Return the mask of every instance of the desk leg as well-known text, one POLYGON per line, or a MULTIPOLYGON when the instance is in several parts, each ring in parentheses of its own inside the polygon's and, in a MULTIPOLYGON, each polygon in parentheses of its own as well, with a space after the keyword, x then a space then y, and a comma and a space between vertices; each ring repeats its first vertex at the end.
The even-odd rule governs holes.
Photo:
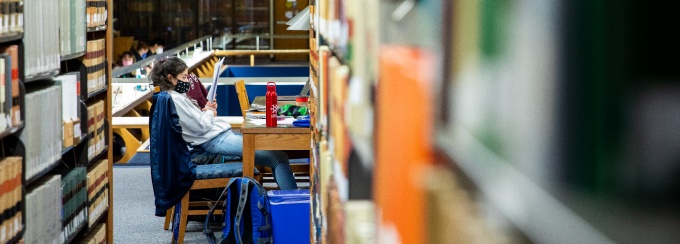
POLYGON ((141 145, 141 144, 127 129, 123 128, 114 128, 113 131, 121 136, 125 142, 126 150, 125 154, 123 156, 117 163, 127 163, 136 153, 136 152, 141 145))
POLYGON ((254 142, 255 138, 255 134, 243 134, 243 157, 242 155, 243 163, 243 176, 254 177, 254 168, 255 144, 254 142))

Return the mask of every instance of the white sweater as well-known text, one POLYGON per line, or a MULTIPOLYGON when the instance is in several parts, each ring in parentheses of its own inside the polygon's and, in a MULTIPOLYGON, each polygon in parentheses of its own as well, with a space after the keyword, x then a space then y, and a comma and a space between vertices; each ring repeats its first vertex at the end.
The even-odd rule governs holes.
POLYGON ((202 111, 195 106, 185 94, 181 94, 172 90, 167 92, 171 95, 179 117, 179 122, 182 128, 182 135, 184 140, 191 145, 194 146, 202 144, 216 137, 221 133, 230 129, 230 124, 225 120, 215 117, 213 112, 210 110, 202 111))

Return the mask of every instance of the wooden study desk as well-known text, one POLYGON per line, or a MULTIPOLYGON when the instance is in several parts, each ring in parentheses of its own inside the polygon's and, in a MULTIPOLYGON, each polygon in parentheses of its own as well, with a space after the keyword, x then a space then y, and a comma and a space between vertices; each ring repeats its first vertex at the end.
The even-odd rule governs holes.
MULTIPOLYGON (((115 117, 123 116, 132 111, 138 106, 148 102, 148 101, 153 95, 153 90, 148 87, 148 83, 118 83, 113 85, 112 97, 114 98, 112 105, 112 116, 115 117), (134 88, 138 85, 143 86, 147 91, 139 91, 134 88)), ((147 104, 150 106, 150 103, 147 104)))
POLYGON ((147 140, 149 136, 148 117, 143 117, 138 111, 149 110, 151 104, 149 101, 153 94, 153 90, 149 88, 147 83, 114 83, 112 86, 112 119, 111 123, 113 132, 122 137, 125 143, 127 149, 122 158, 118 159, 118 163, 126 163, 136 152, 140 147, 142 142, 147 140), (141 135, 136 136, 131 133, 129 129, 141 129, 141 135))
POLYGON ((253 123, 248 117, 240 129, 243 136, 243 176, 254 177, 254 156, 256 150, 311 150, 311 143, 310 128, 306 127, 295 127, 291 125, 280 125, 277 127, 267 127, 264 125, 257 125, 253 123))

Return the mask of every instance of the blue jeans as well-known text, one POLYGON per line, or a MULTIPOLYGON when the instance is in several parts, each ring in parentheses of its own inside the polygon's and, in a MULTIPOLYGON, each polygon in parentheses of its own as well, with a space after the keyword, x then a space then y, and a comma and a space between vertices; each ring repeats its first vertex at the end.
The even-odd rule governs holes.
MULTIPOLYGON (((259 150, 255 152, 255 165, 267 167, 271 168, 275 179, 280 189, 285 190, 298 188, 297 187, 294 176, 290 167, 287 154, 281 151, 271 151, 259 150)), ((223 132, 214 138, 200 145, 194 146, 211 153, 226 155, 237 155, 242 157, 243 141, 242 136, 235 134, 231 129, 223 132)))

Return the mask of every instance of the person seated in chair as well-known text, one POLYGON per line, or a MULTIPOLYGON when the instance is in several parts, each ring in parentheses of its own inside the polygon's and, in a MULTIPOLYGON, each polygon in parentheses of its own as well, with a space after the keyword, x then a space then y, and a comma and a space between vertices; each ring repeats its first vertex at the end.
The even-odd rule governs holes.
MULTIPOLYGON (((182 128, 182 138, 193 147, 211 153, 232 156, 236 155, 242 157, 243 140, 241 135, 234 134, 228 121, 217 118, 217 104, 209 101, 201 110, 195 106, 185 94, 190 88, 191 84, 187 81, 188 73, 188 67, 185 62, 175 56, 158 60, 154 65, 149 76, 151 83, 170 94, 179 117, 179 123, 182 128)), ((261 150, 255 152, 255 165, 271 168, 275 179, 280 189, 293 189, 297 187, 286 153, 279 151, 269 151, 261 150)))

